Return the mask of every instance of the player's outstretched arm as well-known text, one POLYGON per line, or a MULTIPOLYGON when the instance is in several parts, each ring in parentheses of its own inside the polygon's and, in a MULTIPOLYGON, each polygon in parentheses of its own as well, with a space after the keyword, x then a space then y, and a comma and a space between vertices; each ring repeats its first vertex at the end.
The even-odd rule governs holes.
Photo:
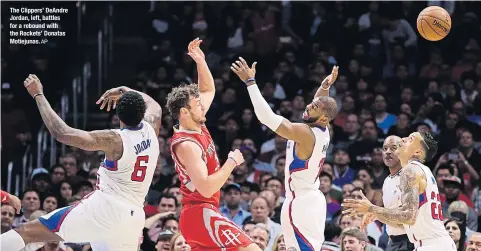
POLYGON ((213 101, 215 94, 215 88, 214 79, 205 59, 205 56, 203 52, 200 48, 201 41, 198 37, 189 43, 188 48, 188 55, 192 57, 192 59, 196 62, 198 75, 198 84, 200 92, 201 98, 201 102, 204 108, 205 114, 208 111, 213 101))
POLYGON ((229 157, 220 170, 210 175, 208 174, 208 170, 205 162, 202 150, 198 144, 191 141, 185 141, 174 146, 173 153, 174 156, 177 160, 185 169, 194 187, 189 188, 189 185, 185 185, 190 189, 195 189, 204 197, 209 198, 221 189, 236 166, 242 164, 244 161, 242 154, 238 149, 229 153, 229 157))
POLYGON ((281 116, 274 113, 263 97, 255 81, 255 69, 257 62, 253 63, 252 67, 249 67, 244 59, 240 56, 239 60, 232 64, 231 70, 238 75, 241 80, 247 85, 248 92, 256 115, 260 122, 284 138, 288 139, 308 145, 313 145, 315 140, 312 132, 308 125, 301 123, 293 123, 281 116))
POLYGON ((334 66, 332 70, 331 74, 326 77, 321 84, 321 85, 316 92, 314 96, 314 98, 316 98, 322 96, 329 96, 329 89, 331 86, 336 80, 338 76, 338 71, 339 67, 338 66, 334 66))
POLYGON ((419 202, 420 186, 420 182, 423 177, 422 173, 412 165, 408 165, 401 171, 401 180, 400 189, 402 192, 402 206, 395 209, 389 209, 373 205, 361 192, 363 198, 360 200, 350 199, 346 199, 342 206, 346 209, 342 212, 345 214, 362 214, 369 213, 373 214, 376 219, 386 224, 395 225, 405 224, 410 225, 414 224, 416 220, 419 202))
POLYGON ((106 111, 110 111, 111 108, 114 109, 116 108, 116 104, 121 95, 126 92, 133 91, 139 93, 143 98, 146 104, 146 111, 144 116, 144 120, 150 124, 154 128, 156 135, 158 135, 161 127, 162 109, 160 105, 152 98, 149 95, 124 86, 120 86, 106 91, 99 99, 96 103, 99 104, 101 103, 100 109, 107 107, 106 111))
POLYGON ((35 100, 43 121, 52 136, 59 142, 85 150, 90 151, 96 151, 98 150, 110 153, 114 151, 113 147, 122 147, 120 135, 117 134, 109 130, 93 131, 89 132, 73 128, 67 125, 52 108, 43 93, 43 87, 36 75, 30 74, 28 78, 24 81, 24 85, 29 93, 35 100), (116 144, 120 139, 120 145, 116 144))

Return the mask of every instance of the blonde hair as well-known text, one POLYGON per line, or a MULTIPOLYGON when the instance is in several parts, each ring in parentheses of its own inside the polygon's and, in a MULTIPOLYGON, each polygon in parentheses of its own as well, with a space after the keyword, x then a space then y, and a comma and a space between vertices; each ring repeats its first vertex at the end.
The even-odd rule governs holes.
POLYGON ((169 247, 169 251, 174 251, 175 247, 175 243, 178 238, 183 236, 181 235, 183 234, 177 233, 175 233, 170 240, 169 247))
POLYGON ((469 209, 467 205, 464 201, 459 201, 459 200, 451 203, 448 208, 448 214, 451 215, 451 213, 455 212, 459 212, 463 213, 467 215, 469 211, 469 209))
POLYGON ((272 251, 278 251, 278 241, 282 236, 283 238, 283 233, 279 233, 279 234, 275 239, 272 247, 272 251))
POLYGON ((343 251, 344 249, 344 243, 343 241, 346 236, 354 237, 355 238, 362 242, 364 241, 366 244, 370 242, 369 241, 367 237, 359 228, 355 227, 350 227, 343 230, 340 237, 341 242, 340 245, 340 250, 343 251))

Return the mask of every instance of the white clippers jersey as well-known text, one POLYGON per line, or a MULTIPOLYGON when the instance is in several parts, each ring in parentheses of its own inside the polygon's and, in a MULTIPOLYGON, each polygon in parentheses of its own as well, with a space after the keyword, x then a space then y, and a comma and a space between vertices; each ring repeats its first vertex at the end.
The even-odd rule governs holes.
POLYGON ((144 202, 151 183, 156 166, 159 153, 159 146, 156 134, 153 128, 149 123, 142 121, 140 125, 136 128, 128 129, 120 129, 112 130, 120 134, 123 144, 123 156, 117 161, 112 161, 105 159, 98 171, 98 175, 97 188, 103 192, 125 200, 138 206, 143 207, 144 202))
POLYGON ((290 139, 287 143, 286 154, 285 177, 285 181, 286 197, 292 199, 294 195, 293 193, 304 189, 311 190, 319 190, 319 175, 322 169, 327 150, 330 140, 329 128, 310 127, 315 137, 315 145, 311 157, 307 160, 302 160, 297 157, 295 153, 295 142, 290 139))
POLYGON ((421 163, 416 161, 409 162, 415 165, 422 169, 426 177, 427 184, 424 192, 419 195, 419 207, 416 220, 413 226, 404 224, 405 229, 411 242, 415 243, 421 240, 443 237, 451 238, 450 237, 443 224, 443 220, 442 205, 441 206, 439 191, 436 182, 436 180, 429 168, 421 163))
MULTIPOLYGON (((392 209, 397 208, 401 206, 401 192, 399 188, 400 182, 400 172, 399 172, 391 176, 390 174, 384 181, 382 189, 383 195, 382 197, 384 206, 385 208, 392 209)), ((386 225, 386 231, 388 235, 393 236, 402 235, 407 233, 402 227, 394 227, 390 225, 386 225)))

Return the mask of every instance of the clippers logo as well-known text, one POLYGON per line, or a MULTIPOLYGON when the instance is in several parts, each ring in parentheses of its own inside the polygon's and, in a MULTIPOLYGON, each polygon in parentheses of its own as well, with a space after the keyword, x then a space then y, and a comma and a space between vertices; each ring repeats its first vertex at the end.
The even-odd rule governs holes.
POLYGON ((207 152, 210 158, 215 152, 215 147, 212 141, 208 146, 207 151, 207 152))

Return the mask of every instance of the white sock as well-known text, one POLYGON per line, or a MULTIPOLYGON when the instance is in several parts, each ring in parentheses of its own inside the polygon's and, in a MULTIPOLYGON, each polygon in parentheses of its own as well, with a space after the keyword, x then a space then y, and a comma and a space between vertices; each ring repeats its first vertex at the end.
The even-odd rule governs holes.
POLYGON ((3 251, 18 251, 23 248, 25 247, 25 243, 23 239, 17 232, 13 230, 9 230, 9 231, 5 233, 0 235, 0 249, 3 251))

